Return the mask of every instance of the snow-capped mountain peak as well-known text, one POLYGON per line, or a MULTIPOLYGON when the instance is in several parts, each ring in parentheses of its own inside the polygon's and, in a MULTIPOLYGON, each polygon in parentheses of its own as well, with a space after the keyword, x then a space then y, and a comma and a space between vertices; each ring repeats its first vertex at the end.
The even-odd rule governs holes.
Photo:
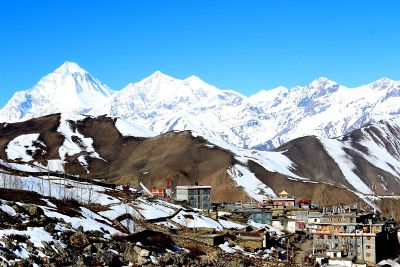
POLYGON ((41 78, 35 86, 28 90, 15 93, 14 95, 0 112, 0 121, 7 121, 9 122, 22 120, 49 114, 62 112, 71 113, 82 113, 89 109, 94 105, 104 102, 114 92, 105 85, 91 75, 77 64, 72 62, 65 62, 53 72, 41 78))
POLYGON ((385 77, 382 78, 377 80, 369 84, 370 87, 375 90, 383 90, 395 87, 399 87, 400 85, 400 83, 389 78, 385 77))
POLYGON ((137 84, 141 85, 154 84, 152 85, 158 84, 156 85, 161 84, 167 82, 172 82, 176 80, 176 79, 168 75, 163 73, 160 71, 156 71, 149 76, 138 82, 137 83, 137 84))
POLYGON ((78 73, 83 74, 88 74, 88 72, 82 68, 76 63, 74 62, 66 61, 53 72, 58 73, 67 73, 74 74, 78 73))
POLYGON ((306 88, 310 88, 320 90, 325 90, 331 88, 336 88, 340 85, 336 82, 328 79, 329 78, 324 77, 320 77, 312 81, 306 88))
POLYGON ((200 87, 206 85, 204 84, 208 85, 207 83, 202 80, 202 79, 197 76, 193 75, 190 76, 185 79, 184 80, 185 83, 192 85, 196 85, 200 87))

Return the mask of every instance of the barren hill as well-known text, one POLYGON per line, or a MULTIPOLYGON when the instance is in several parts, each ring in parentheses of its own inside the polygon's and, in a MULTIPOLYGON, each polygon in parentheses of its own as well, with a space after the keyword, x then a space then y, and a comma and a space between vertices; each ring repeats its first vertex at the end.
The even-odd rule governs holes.
POLYGON ((93 179, 116 183, 129 183, 134 186, 139 186, 139 181, 149 187, 165 187, 165 178, 171 178, 172 186, 198 183, 211 185, 213 201, 233 202, 253 198, 257 200, 264 194, 273 194, 285 189, 298 198, 310 198, 320 204, 353 203, 359 200, 359 196, 370 194, 357 187, 357 179, 345 171, 355 165, 354 173, 366 186, 369 191, 380 179, 385 181, 378 189, 379 194, 397 194, 400 190, 398 179, 396 175, 398 162, 393 162, 398 156, 398 128, 385 123, 360 129, 338 139, 323 139, 310 136, 293 140, 280 147, 274 152, 262 152, 224 148, 188 131, 166 133, 149 137, 147 133, 135 132, 128 134, 121 127, 121 119, 104 116, 95 117, 81 116, 68 117, 60 114, 54 114, 22 122, 0 124, 0 155, 3 167, 9 166, 28 173, 49 171, 77 175, 86 179, 93 179), (386 144, 385 150, 391 157, 382 158, 382 152, 371 144, 386 144), (332 153, 332 148, 343 152, 347 155, 338 154, 332 153), (380 158, 373 164, 371 157, 380 158), (346 159, 347 167, 339 159, 346 159), (381 133, 378 143, 377 130, 381 133))

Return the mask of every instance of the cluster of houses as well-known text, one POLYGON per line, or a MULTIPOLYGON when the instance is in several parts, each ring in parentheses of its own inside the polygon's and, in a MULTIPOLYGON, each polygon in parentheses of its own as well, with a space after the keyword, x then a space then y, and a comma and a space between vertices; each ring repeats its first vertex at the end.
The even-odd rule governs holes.
MULTIPOLYGON (((385 259, 396 257, 399 252, 398 230, 394 221, 386 220, 381 220, 373 213, 365 213, 356 208, 345 206, 334 207, 330 210, 314 205, 310 199, 297 200, 284 190, 276 197, 264 199, 263 203, 254 204, 240 203, 231 204, 211 202, 211 186, 198 185, 190 186, 177 186, 175 192, 175 201, 184 202, 194 208, 214 212, 218 219, 218 210, 228 212, 233 215, 253 222, 270 226, 288 234, 302 234, 308 240, 309 248, 305 254, 308 260, 312 260, 320 265, 355 266, 367 266, 367 264, 376 264, 385 259)), ((263 245, 262 240, 258 244, 263 245)))
POLYGON ((236 213, 258 223, 266 224, 285 232, 289 234, 302 233, 308 237, 310 247, 307 255, 311 256, 318 264, 323 265, 323 264, 335 266, 367 266, 367 264, 376 264, 385 259, 396 258, 399 252, 398 230, 396 224, 393 220, 381 220, 373 213, 363 213, 359 209, 342 206, 335 207, 330 210, 326 209, 321 209, 315 205, 313 205, 311 200, 301 200, 296 202, 295 198, 290 196, 286 191, 282 191, 278 197, 266 199, 262 205, 249 205, 243 204, 227 205, 228 210, 233 213, 236 213))

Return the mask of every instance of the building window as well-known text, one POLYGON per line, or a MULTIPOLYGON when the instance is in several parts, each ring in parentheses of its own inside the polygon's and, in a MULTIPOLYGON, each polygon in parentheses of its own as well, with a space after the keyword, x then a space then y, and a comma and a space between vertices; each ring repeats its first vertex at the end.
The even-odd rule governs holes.
POLYGON ((371 257, 371 253, 366 253, 366 257, 371 257))
POLYGON ((371 245, 366 245, 366 249, 371 249, 371 245))

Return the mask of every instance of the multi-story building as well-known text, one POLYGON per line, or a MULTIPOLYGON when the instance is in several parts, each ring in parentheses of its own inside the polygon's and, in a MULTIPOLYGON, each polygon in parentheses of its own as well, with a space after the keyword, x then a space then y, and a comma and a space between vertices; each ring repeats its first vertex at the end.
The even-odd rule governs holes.
POLYGON ((196 185, 192 186, 177 186, 176 189, 176 200, 179 201, 187 201, 190 207, 201 209, 206 210, 210 209, 211 205, 211 186, 199 185, 196 185))
POLYGON ((310 230, 310 231, 313 236, 313 247, 321 247, 327 249, 340 249, 346 256, 354 256, 359 261, 367 262, 375 264, 384 259, 386 259, 397 256, 399 246, 397 236, 397 231, 392 224, 385 223, 377 224, 368 224, 344 222, 321 222, 319 223, 314 223, 315 228, 310 230))

